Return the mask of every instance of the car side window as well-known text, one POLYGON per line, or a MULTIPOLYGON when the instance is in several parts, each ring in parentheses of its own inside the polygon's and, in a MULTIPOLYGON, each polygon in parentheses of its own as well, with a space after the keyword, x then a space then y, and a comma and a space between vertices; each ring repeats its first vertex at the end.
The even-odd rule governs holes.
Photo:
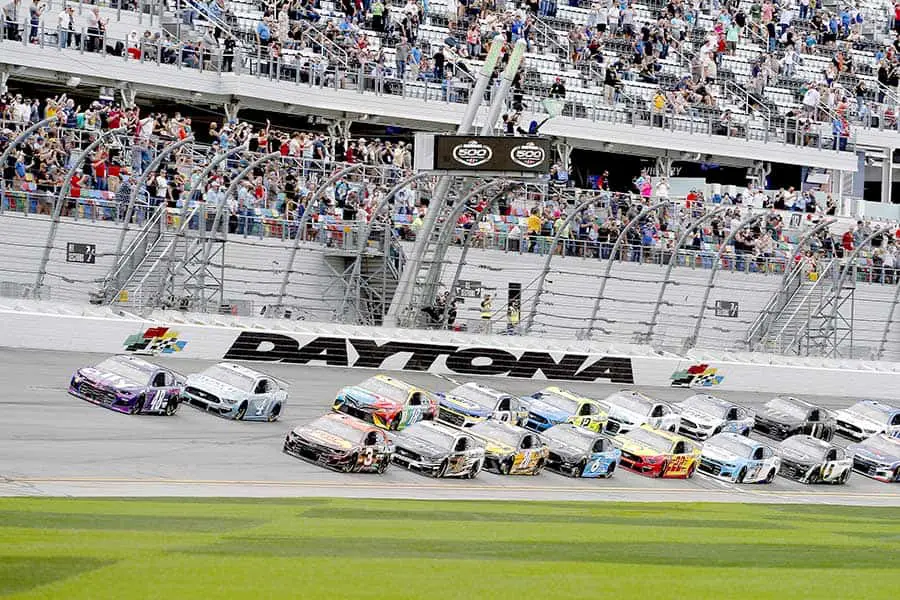
POLYGON ((832 448, 827 451, 825 457, 825 461, 827 462, 834 461, 838 459, 838 454, 836 449, 832 448))
POLYGON ((726 420, 736 420, 739 418, 738 413, 738 409, 734 407, 731 407, 726 414, 726 420))
POLYGON ((893 417, 890 423, 893 427, 894 426, 900 425, 900 413, 896 413, 893 417))
POLYGON ((677 455, 678 454, 687 454, 686 444, 682 441, 677 441, 674 447, 673 453, 677 455))
POLYGON ((257 383, 254 393, 259 394, 267 393, 270 389, 269 381, 266 379, 260 379, 257 383))
POLYGON ((816 422, 820 420, 820 416, 819 411, 818 409, 812 409, 811 411, 810 409, 808 416, 808 420, 812 422, 816 422))
POLYGON ((761 447, 755 449, 753 454, 752 457, 754 460, 762 460, 764 457, 764 449, 761 447))
POLYGON ((364 440, 364 446, 372 446, 376 445, 379 441, 379 436, 377 431, 369 431, 364 440))
POLYGON ((151 387, 163 387, 167 385, 167 378, 165 372, 158 372, 154 377, 151 383, 151 387))
POLYGON ((502 411, 510 411, 511 407, 510 398, 508 397, 502 397, 497 406, 497 410, 502 411))
POLYGON ((579 416, 589 416, 597 414, 597 407, 590 403, 585 403, 580 406, 579 412, 579 416))
POLYGON ((409 401, 409 406, 421 406, 423 402, 422 399, 422 392, 415 392, 410 395, 409 401))
POLYGON ((454 449, 455 452, 465 452, 468 448, 468 439, 464 437, 460 437, 456 442, 454 449))
POLYGON ((534 445, 533 436, 529 435, 524 435, 520 443, 520 448, 524 450, 531 449, 535 446, 534 445))
POLYGON ((593 446, 593 452, 601 453, 607 451, 607 447, 608 445, 606 440, 601 438, 601 439, 596 440, 593 446))

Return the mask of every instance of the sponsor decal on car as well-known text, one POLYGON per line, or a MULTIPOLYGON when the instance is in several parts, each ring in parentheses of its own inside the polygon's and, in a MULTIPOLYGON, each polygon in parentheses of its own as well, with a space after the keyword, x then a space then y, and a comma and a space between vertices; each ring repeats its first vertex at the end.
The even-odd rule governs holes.
POLYGON ((409 355, 402 364, 393 368, 406 371, 426 372, 434 370, 440 357, 449 372, 464 375, 503 375, 511 377, 529 379, 537 377, 539 372, 547 379, 578 381, 606 380, 616 383, 634 384, 634 378, 631 359, 627 357, 613 357, 582 354, 566 354, 556 359, 549 352, 531 351, 398 341, 392 341, 380 344, 374 340, 368 339, 320 336, 303 345, 296 338, 283 334, 245 331, 240 333, 224 356, 225 360, 242 360, 304 364, 318 362, 331 366, 350 367, 383 368, 384 362, 398 355, 409 355))
POLYGON ((128 337, 124 342, 124 351, 139 354, 154 355, 163 354, 171 354, 182 351, 187 344, 186 341, 178 339, 178 332, 166 327, 152 327, 147 329, 142 333, 134 334, 128 337))
POLYGON ((724 380, 724 376, 718 374, 718 369, 709 366, 701 363, 690 366, 687 370, 676 371, 671 376, 673 387, 711 387, 719 384, 724 380))

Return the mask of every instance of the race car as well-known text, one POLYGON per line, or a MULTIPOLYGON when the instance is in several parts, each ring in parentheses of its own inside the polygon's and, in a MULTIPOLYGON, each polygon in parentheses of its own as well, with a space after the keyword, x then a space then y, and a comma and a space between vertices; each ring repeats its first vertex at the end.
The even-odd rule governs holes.
POLYGON ((468 427, 488 419, 508 422, 515 425, 524 425, 528 417, 528 411, 522 404, 519 398, 505 392, 499 391, 475 382, 470 382, 459 386, 444 394, 438 394, 439 405, 438 420, 457 427, 468 427))
POLYGON ((763 435, 779 440, 783 440, 795 435, 806 434, 828 441, 832 440, 835 430, 835 422, 833 416, 828 410, 793 397, 776 397, 765 404, 762 412, 756 414, 753 429, 763 435))
POLYGON ((621 450, 620 465, 643 475, 661 478, 688 478, 692 477, 698 465, 700 457, 700 448, 689 439, 671 432, 657 429, 646 423, 639 427, 613 438, 613 444, 621 450))
POLYGON ((560 423, 570 423, 597 432, 602 432, 606 425, 608 414, 607 407, 599 402, 573 392, 553 386, 549 386, 527 397, 521 398, 524 407, 528 412, 527 420, 524 427, 540 433, 560 423))
POLYGON ((393 436, 394 450, 392 460, 397 465, 435 478, 450 477, 475 478, 484 464, 485 450, 474 438, 463 431, 430 421, 421 421, 406 428, 393 436))
POLYGON ((896 433, 892 436, 881 434, 875 435, 859 443, 849 445, 846 450, 848 455, 852 458, 854 470, 862 474, 880 481, 900 483, 900 434, 896 433))
POLYGON ((331 413, 317 419, 306 425, 297 427, 287 434, 283 447, 284 452, 295 457, 310 461, 328 468, 345 472, 368 472, 383 473, 390 463, 393 447, 385 432, 374 426, 344 414, 331 413))
POLYGON ((537 434, 516 426, 498 420, 488 419, 475 424, 466 431, 484 444, 485 451, 484 468, 505 475, 537 475, 544 468, 550 451, 537 434))
POLYGON ((805 483, 826 483, 843 484, 849 479, 853 466, 853 460, 846 455, 844 450, 824 440, 818 439, 809 435, 801 434, 789 437, 781 443, 779 450, 781 463, 778 474, 786 478, 805 483))
POLYGON ((646 423, 651 425, 655 428, 675 432, 679 428, 680 416, 673 406, 667 403, 655 400, 637 391, 623 390, 610 395, 602 401, 609 407, 608 421, 605 430, 607 434, 614 435, 627 432, 646 423))
POLYGON ((94 366, 78 369, 71 379, 68 390, 74 396, 119 412, 131 414, 147 413, 173 415, 177 411, 182 381, 182 377, 170 370, 137 357, 128 355, 117 355, 106 359, 94 366))
POLYGON ((747 409, 721 398, 707 394, 696 394, 675 405, 681 417, 678 433, 699 441, 705 440, 721 432, 731 432, 749 436, 754 423, 754 414, 747 409))
POLYGON ((880 433, 887 433, 900 432, 900 409, 890 405, 871 400, 863 400, 846 409, 842 409, 835 412, 836 430, 837 434, 855 441, 861 441, 867 438, 880 433))
POLYGON ((181 396, 182 401, 201 410, 234 420, 275 421, 283 411, 288 393, 283 389, 280 381, 268 375, 247 367, 227 362, 222 362, 208 368, 201 373, 189 375, 183 389, 181 396))
POLYGON ((608 478, 612 476, 620 460, 621 451, 613 446, 609 438, 580 426, 569 423, 562 423, 549 428, 541 434, 543 441, 548 445, 549 451, 547 462, 547 468, 568 476, 591 478, 601 477, 608 478))
POLYGON ((333 405, 333 410, 345 413, 389 430, 398 430, 424 419, 433 419, 437 416, 438 406, 437 398, 428 391, 407 382, 385 375, 376 375, 357 385, 343 388, 337 395, 333 405))
POLYGON ((723 432, 713 436, 703 444, 698 469, 700 473, 736 483, 770 483, 774 478, 780 466, 780 460, 772 448, 744 436, 729 432, 723 432))

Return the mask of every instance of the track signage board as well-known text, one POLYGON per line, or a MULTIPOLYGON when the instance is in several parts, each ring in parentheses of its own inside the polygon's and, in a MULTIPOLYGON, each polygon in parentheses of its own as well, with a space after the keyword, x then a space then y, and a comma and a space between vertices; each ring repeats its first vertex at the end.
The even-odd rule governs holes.
POLYGON ((96 244, 90 244, 67 242, 67 248, 66 261, 70 262, 88 264, 95 264, 96 254, 96 244))
POLYGON ((549 172, 551 163, 551 150, 549 138, 533 137, 474 136, 437 135, 434 138, 434 168, 440 170, 483 172, 519 172, 535 174, 544 174, 549 172))

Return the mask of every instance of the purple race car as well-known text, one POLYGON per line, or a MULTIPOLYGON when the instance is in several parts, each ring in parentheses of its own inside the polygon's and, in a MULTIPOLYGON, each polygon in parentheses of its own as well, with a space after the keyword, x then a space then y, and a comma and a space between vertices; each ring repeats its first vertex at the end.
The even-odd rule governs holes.
POLYGON ((146 413, 172 415, 177 411, 183 378, 170 370, 131 355, 117 355, 107 359, 92 367, 81 368, 72 377, 68 391, 72 395, 119 412, 131 414, 146 413))

